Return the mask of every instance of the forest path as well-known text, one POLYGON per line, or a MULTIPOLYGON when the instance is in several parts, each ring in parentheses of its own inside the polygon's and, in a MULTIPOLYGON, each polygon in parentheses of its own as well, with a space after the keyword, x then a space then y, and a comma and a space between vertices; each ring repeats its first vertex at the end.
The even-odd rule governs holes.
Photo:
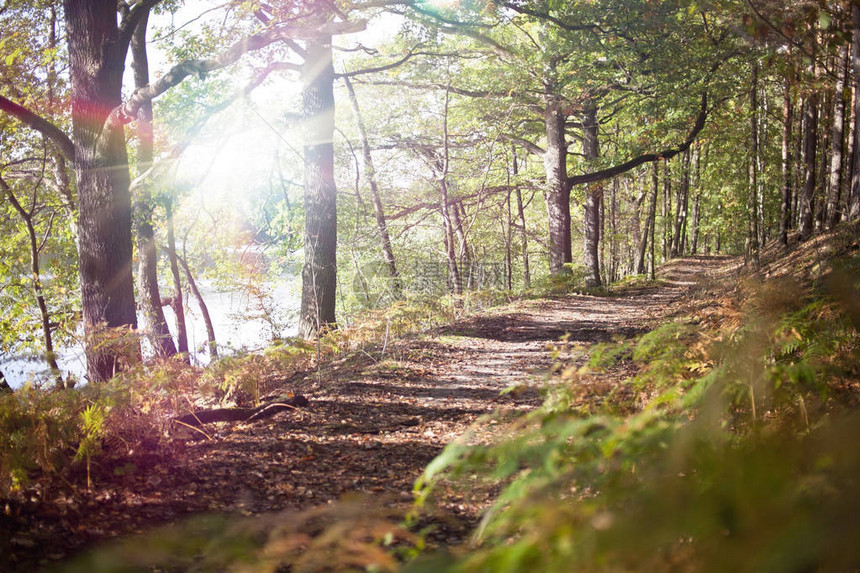
MULTIPOLYGON (((414 481, 445 445, 464 432, 480 416, 494 410, 528 410, 542 403, 538 389, 546 381, 553 363, 550 347, 566 335, 568 349, 642 333, 661 319, 701 281, 727 263, 727 257, 687 257, 662 267, 660 286, 627 290, 612 296, 567 295, 549 299, 525 299, 467 318, 453 325, 389 345, 384 356, 363 353, 306 374, 304 381, 285 382, 275 395, 290 391, 306 395, 312 402, 310 408, 284 412, 254 423, 210 424, 205 427, 208 439, 197 433, 95 468, 95 491, 42 507, 29 516, 12 547, 16 564, 25 571, 37 561, 56 560, 103 539, 149 529, 153 524, 173 522, 187 515, 208 512, 254 514, 290 509, 301 509, 333 501, 352 491, 409 504, 414 481), (517 384, 522 389, 501 395, 501 390, 517 384)), ((455 523, 439 528, 431 542, 458 543, 475 518, 475 507, 450 502, 446 510, 455 523)))

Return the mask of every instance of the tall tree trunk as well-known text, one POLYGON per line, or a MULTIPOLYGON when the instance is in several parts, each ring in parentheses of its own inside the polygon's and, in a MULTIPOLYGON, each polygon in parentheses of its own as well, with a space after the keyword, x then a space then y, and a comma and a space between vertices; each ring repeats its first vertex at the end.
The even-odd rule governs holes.
POLYGON ((634 202, 632 219, 631 224, 631 231, 633 244, 631 256, 632 260, 631 267, 633 274, 643 274, 645 266, 645 253, 647 249, 648 237, 648 229, 647 212, 644 211, 646 203, 645 201, 648 197, 647 182, 643 176, 637 179, 641 185, 641 190, 638 197, 634 202), (643 228, 643 215, 645 219, 643 228))
POLYGON ((105 381, 128 363, 139 359, 138 340, 114 329, 137 329, 135 308, 132 266, 132 222, 128 164, 123 129, 105 126, 108 113, 120 104, 125 50, 119 41, 116 2, 111 0, 64 0, 66 31, 69 47, 73 135, 79 207, 79 268, 88 376, 91 382, 105 381))
POLYGON ((363 118, 353 86, 348 76, 343 77, 351 105, 356 116, 356 120, 362 145, 362 152, 364 164, 364 175, 370 189, 377 227, 380 237, 381 246, 394 292, 398 298, 401 294, 402 288, 387 226, 386 218, 379 193, 376 177, 376 172, 371 150, 363 118))
POLYGON ((473 287, 475 269, 473 268, 471 252, 468 244, 463 225, 463 221, 465 218, 465 211, 461 202, 451 203, 449 211, 453 228, 457 238, 458 248, 456 252, 461 278, 463 280, 462 274, 466 275, 463 285, 467 288, 473 287))
POLYGON ((700 159, 700 148, 697 146, 693 152, 693 163, 692 172, 695 177, 692 187, 694 196, 693 201, 692 226, 691 230, 690 253, 694 255, 697 254, 699 238, 700 218, 701 182, 701 178, 702 162, 707 163, 708 147, 706 147, 704 162, 700 159))
POLYGON ((612 283, 618 280, 618 269, 619 265, 618 256, 619 247, 617 238, 619 235, 617 231, 619 179, 615 178, 611 181, 610 204, 609 229, 609 263, 607 267, 608 282, 612 283))
POLYGON ((801 240, 806 240, 812 235, 814 228, 814 197, 816 185, 817 124, 818 120, 818 94, 812 91, 803 100, 803 136, 802 161, 804 172, 804 179, 802 192, 799 199, 800 233, 801 240))
POLYGON ((177 331, 177 349, 184 362, 190 363, 189 349, 187 339, 187 329, 184 311, 184 300, 178 263, 178 254, 176 249, 175 230, 172 199, 168 199, 165 203, 168 249, 168 255, 174 286, 173 295, 171 299, 171 306, 175 314, 177 331))
MULTIPOLYGON (((530 269, 528 249, 528 241, 522 193, 518 182, 515 187, 515 192, 517 203, 517 211, 521 229, 522 256, 523 262, 523 271, 524 289, 530 288, 530 269)), ((519 172, 518 160, 515 147, 512 150, 512 168, 515 181, 517 180, 519 172)))
POLYGON ((505 253, 505 281, 506 289, 510 291, 513 287, 513 259, 512 252, 513 232, 512 197, 512 193, 509 187, 506 197, 504 207, 504 213, 503 234, 505 253))
POLYGON ((302 295, 300 317, 300 335, 312 339, 323 327, 335 325, 337 220, 333 138, 334 134, 334 108, 332 52, 331 41, 330 37, 307 42, 307 55, 303 70, 303 113, 305 121, 305 173, 304 192, 305 214, 304 266, 302 276, 302 295))
POLYGON ((848 220, 855 220, 860 218, 860 6, 852 1, 852 21, 853 25, 851 62, 853 77, 852 83, 854 92, 853 119, 853 154, 851 181, 851 191, 846 210, 848 220))
POLYGON ((758 174, 759 139, 758 122, 758 63, 753 63, 750 93, 750 124, 748 162, 748 191, 749 203, 748 230, 745 253, 745 262, 752 264, 754 268, 758 268, 759 262, 759 228, 758 174))
POLYGON ((690 176, 691 154, 689 148, 682 154, 681 167, 681 178, 677 198, 674 231, 672 236, 671 251, 671 256, 676 257, 683 254, 688 214, 687 215, 689 200, 690 176))
POLYGON ((662 228, 662 244, 661 259, 665 261, 669 260, 671 223, 670 222, 671 210, 671 173, 670 164, 671 160, 664 161, 663 193, 661 210, 662 228))
POLYGON ((840 207, 842 196, 844 162, 844 145, 846 132, 845 109, 845 90, 848 79, 848 45, 840 46, 838 58, 838 74, 835 89, 833 111, 833 124, 831 136, 830 178, 829 183, 830 187, 826 212, 827 221, 827 228, 833 228, 839 221, 841 216, 840 207))
POLYGON ((819 100, 819 131, 819 136, 817 156, 818 163, 816 182, 816 199, 814 203, 814 227, 816 231, 822 230, 827 225, 827 206, 829 194, 830 172, 830 163, 829 158, 832 153, 831 142, 831 135, 833 127, 833 101, 835 94, 833 89, 823 89, 823 96, 819 100))
POLYGON ((794 171, 793 140, 794 104, 790 79, 786 78, 784 87, 783 104, 782 162, 782 191, 781 212, 779 232, 779 243, 784 247, 788 245, 788 232, 792 225, 792 200, 795 176, 794 171))
MULTIPOLYGON (((137 239, 138 263, 138 288, 140 309, 149 331, 150 342, 157 357, 169 357, 175 355, 177 351, 170 333, 163 311, 158 282, 157 265, 157 249, 153 224, 153 214, 154 208, 150 185, 145 183, 141 187, 134 201, 134 220, 137 239)), ((144 15, 136 28, 131 41, 132 65, 136 89, 150 84, 146 39, 148 15, 144 15)), ((151 167, 153 160, 153 148, 152 103, 148 100, 141 108, 138 118, 138 174, 142 174, 151 167)))
MULTIPOLYGON (((722 231, 718 228, 715 233, 715 241, 714 248, 716 254, 720 254, 722 245, 722 231)), ((717 217, 721 219, 723 214, 724 209, 722 199, 719 198, 717 206, 717 217)))
POLYGON ((448 117, 450 97, 450 89, 446 89, 443 116, 443 154, 437 162, 438 177, 442 196, 441 205, 441 214, 443 221, 444 241, 449 274, 449 289, 455 294, 461 294, 463 287, 454 240, 454 221, 452 211, 457 206, 452 206, 448 185, 448 177, 450 165, 448 122, 448 117))
POLYGON ((659 189, 658 162, 654 162, 652 172, 652 185, 653 191, 649 213, 650 245, 650 279, 655 281, 656 270, 655 249, 656 251, 655 238, 656 216, 656 211, 657 197, 659 189))
MULTIPOLYGON (((636 274, 644 274, 646 270, 646 252, 649 240, 653 242, 656 213, 657 197, 659 193, 659 162, 653 162, 652 166, 651 187, 651 195, 647 214, 637 257, 636 269, 635 270, 636 274)), ((651 246, 652 261, 653 266, 653 243, 651 246)))
MULTIPOLYGON (((600 264, 599 255, 601 220, 600 207, 602 203, 603 188, 602 183, 597 182, 588 185, 586 191, 584 215, 585 238, 584 251, 584 260, 586 268, 586 286, 592 287, 601 286, 600 264)), ((586 163, 593 162, 599 158, 599 127, 597 119, 597 107, 593 100, 589 100, 584 104, 583 125, 583 153, 586 163)))
POLYGON ((566 264, 572 262, 570 204, 570 190, 567 180, 566 168, 567 146, 565 138, 565 116, 562 111, 562 105, 558 98, 550 95, 546 100, 546 106, 544 115, 547 143, 547 148, 544 155, 547 189, 546 196, 549 230, 550 273, 555 274, 563 272, 566 264))

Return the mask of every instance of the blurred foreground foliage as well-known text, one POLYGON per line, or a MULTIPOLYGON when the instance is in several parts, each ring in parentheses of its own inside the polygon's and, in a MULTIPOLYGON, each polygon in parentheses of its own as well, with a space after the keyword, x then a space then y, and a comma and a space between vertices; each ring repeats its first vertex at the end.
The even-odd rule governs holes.
POLYGON ((559 364, 560 377, 549 386, 543 407, 509 423, 488 442, 478 428, 489 423, 505 424, 491 415, 477 425, 475 433, 449 445, 428 467, 415 487, 419 505, 430 505, 437 492, 455 490, 465 495, 482 487, 502 489, 484 515, 469 548, 411 564, 406 571, 796 571, 853 571, 860 567, 860 525, 856 517, 860 508, 860 413, 856 410, 860 380, 860 341, 857 302, 860 298, 858 262, 856 254, 814 283, 804 285, 791 278, 745 283, 735 293, 741 301, 739 313, 716 308, 700 313, 686 311, 683 317, 637 338, 594 347, 587 366, 559 364), (599 404, 583 402, 580 387, 591 377, 625 361, 637 364, 638 374, 626 380, 630 392, 614 392, 599 404))

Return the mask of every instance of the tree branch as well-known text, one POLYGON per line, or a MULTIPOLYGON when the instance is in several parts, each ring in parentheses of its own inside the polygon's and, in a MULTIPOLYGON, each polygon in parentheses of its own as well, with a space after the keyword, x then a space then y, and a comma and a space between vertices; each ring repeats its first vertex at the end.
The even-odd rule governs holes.
POLYGON ((601 31, 601 28, 595 24, 569 24, 556 17, 544 12, 533 10, 521 4, 513 2, 505 2, 501 5, 520 14, 521 14, 548 21, 567 31, 601 31))
POLYGON ((141 19, 156 5, 163 0, 141 0, 126 14, 123 17, 119 27, 119 45, 122 49, 122 54, 126 53, 132 37, 137 26, 141 19))
MULTIPOLYGON (((447 89, 446 85, 438 83, 433 83, 419 84, 400 81, 396 81, 376 80, 377 81, 360 81, 359 83, 366 85, 389 86, 395 86, 418 90, 428 90, 447 89)), ((469 90, 450 85, 450 92, 462 96, 476 98, 500 98, 511 96, 510 92, 495 92, 479 90, 469 90)), ((439 54, 426 54, 429 55, 441 55, 439 54)))
POLYGON ((276 42, 297 39, 309 39, 357 32, 366 28, 366 20, 360 20, 353 22, 332 22, 315 29, 287 26, 269 29, 244 38, 219 55, 205 60, 187 60, 176 65, 154 83, 136 90, 127 101, 113 110, 106 121, 104 133, 110 133, 112 129, 133 121, 142 106, 180 83, 188 76, 194 74, 203 77, 208 73, 228 66, 236 62, 246 53, 259 50, 276 42))
POLYGON ((429 52, 422 52, 416 51, 420 45, 411 49, 401 58, 391 63, 376 67, 335 74, 335 77, 340 78, 348 78, 368 74, 376 73, 389 70, 399 66, 405 63, 414 56, 425 55, 437 55, 429 52))
POLYGON ((699 133, 704 127, 708 113, 707 98, 707 93, 703 93, 701 99, 701 107, 693 127, 688 134, 684 142, 677 147, 664 150, 660 152, 644 154, 634 158, 626 162, 603 170, 570 177, 566 178, 568 188, 575 185, 595 182, 611 178, 626 172, 645 163, 660 160, 669 159, 687 150, 695 140, 699 133))
POLYGON ((505 140, 520 146, 529 153, 534 155, 541 156, 545 155, 545 150, 528 140, 515 136, 507 134, 501 134, 500 137, 505 140))
POLYGON ((14 117, 24 124, 41 133, 54 143, 67 159, 73 160, 75 156, 75 149, 72 140, 61 130, 56 126, 50 122, 26 108, 0 95, 0 110, 14 117))

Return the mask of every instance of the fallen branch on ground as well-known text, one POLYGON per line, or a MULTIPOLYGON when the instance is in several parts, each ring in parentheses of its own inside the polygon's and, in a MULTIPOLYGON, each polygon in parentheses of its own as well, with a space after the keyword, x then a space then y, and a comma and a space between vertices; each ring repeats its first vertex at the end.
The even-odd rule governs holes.
POLYGON ((195 427, 214 422, 251 422, 270 417, 279 412, 290 409, 297 409, 301 407, 307 407, 310 403, 308 399, 300 394, 281 402, 266 404, 256 408, 220 408, 196 411, 173 419, 175 423, 195 427))

